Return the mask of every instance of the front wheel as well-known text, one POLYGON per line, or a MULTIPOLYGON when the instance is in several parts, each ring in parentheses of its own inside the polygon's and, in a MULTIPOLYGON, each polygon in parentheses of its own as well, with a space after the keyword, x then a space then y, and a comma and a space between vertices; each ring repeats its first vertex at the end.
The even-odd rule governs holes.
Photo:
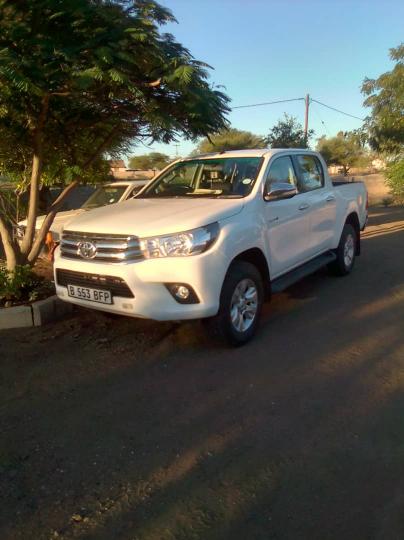
POLYGON ((257 328, 261 312, 264 294, 264 290, 261 275, 255 266, 247 262, 241 261, 236 261, 229 269, 222 287, 219 312, 217 316, 207 321, 209 326, 216 335, 220 335, 230 344, 234 346, 239 346, 244 344, 252 338, 257 328))
POLYGON ((335 275, 344 276, 350 273, 354 266, 357 247, 357 233, 351 224, 345 224, 338 247, 335 251, 337 259, 328 266, 335 275))

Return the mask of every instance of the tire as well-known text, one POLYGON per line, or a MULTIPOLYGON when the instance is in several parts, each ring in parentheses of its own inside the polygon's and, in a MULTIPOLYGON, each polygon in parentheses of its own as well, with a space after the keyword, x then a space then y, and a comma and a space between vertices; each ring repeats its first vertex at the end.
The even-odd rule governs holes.
POLYGON ((221 294, 219 312, 215 317, 206 320, 209 331, 232 346, 240 346, 246 343, 254 336, 259 322, 264 296, 264 289, 261 274, 255 266, 247 262, 241 261, 236 261, 231 266, 228 271, 223 284, 221 294))
POLYGON ((345 224, 341 236, 339 244, 335 252, 337 257, 335 261, 330 264, 329 268, 334 275, 341 276, 348 275, 352 270, 354 266, 357 247, 357 233, 353 226, 349 224, 345 224))

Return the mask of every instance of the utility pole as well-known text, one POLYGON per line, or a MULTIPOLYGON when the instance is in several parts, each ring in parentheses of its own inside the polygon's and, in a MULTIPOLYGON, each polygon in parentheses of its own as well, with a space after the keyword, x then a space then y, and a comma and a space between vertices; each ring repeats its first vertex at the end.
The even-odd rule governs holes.
POLYGON ((304 131, 305 141, 307 145, 308 137, 308 130, 309 112, 310 98, 309 94, 306 94, 305 103, 305 118, 304 131))

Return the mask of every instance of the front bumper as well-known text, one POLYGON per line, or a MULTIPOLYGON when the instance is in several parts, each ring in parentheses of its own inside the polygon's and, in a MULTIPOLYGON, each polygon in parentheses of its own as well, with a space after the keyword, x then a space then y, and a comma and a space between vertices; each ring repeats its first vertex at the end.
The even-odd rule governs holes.
POLYGON ((60 249, 57 248, 54 262, 56 292, 60 299, 89 308, 133 317, 153 319, 160 321, 195 319, 213 316, 218 312, 221 288, 227 269, 226 262, 218 250, 215 254, 210 250, 200 255, 187 257, 150 259, 128 263, 111 264, 100 262, 68 259, 60 257, 60 249), (135 297, 130 298, 113 295, 113 305, 101 304, 68 296, 67 287, 58 284, 56 274, 57 269, 122 278, 135 297), (190 285, 199 299, 199 303, 191 304, 182 304, 176 301, 166 287, 165 283, 181 283, 190 285))

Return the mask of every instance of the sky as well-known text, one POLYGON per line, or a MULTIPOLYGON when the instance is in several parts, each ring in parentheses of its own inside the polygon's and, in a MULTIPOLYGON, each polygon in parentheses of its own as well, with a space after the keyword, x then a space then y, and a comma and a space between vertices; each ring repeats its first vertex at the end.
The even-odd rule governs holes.
MULTIPOLYGON (((160 0, 161 4, 170 9, 179 23, 162 27, 174 35, 178 41, 188 48, 196 59, 206 62, 213 67, 210 81, 225 87, 224 91, 230 96, 232 107, 283 99, 301 98, 308 94, 312 98, 361 118, 369 112, 363 105, 363 96, 360 90, 364 77, 375 78, 395 65, 389 60, 389 49, 404 41, 404 1, 400 0, 211 0, 160 0)), ((304 119, 304 101, 233 110, 229 116, 232 127, 263 135, 286 113, 295 116, 303 125, 304 119)), ((362 122, 312 103, 310 107, 309 127, 315 130, 312 146, 321 135, 332 136, 341 130, 350 130, 360 127, 362 122)), ((158 150, 174 157, 188 155, 195 147, 195 142, 179 140, 177 145, 154 144, 149 147, 141 145, 133 149, 134 156, 158 150)))

